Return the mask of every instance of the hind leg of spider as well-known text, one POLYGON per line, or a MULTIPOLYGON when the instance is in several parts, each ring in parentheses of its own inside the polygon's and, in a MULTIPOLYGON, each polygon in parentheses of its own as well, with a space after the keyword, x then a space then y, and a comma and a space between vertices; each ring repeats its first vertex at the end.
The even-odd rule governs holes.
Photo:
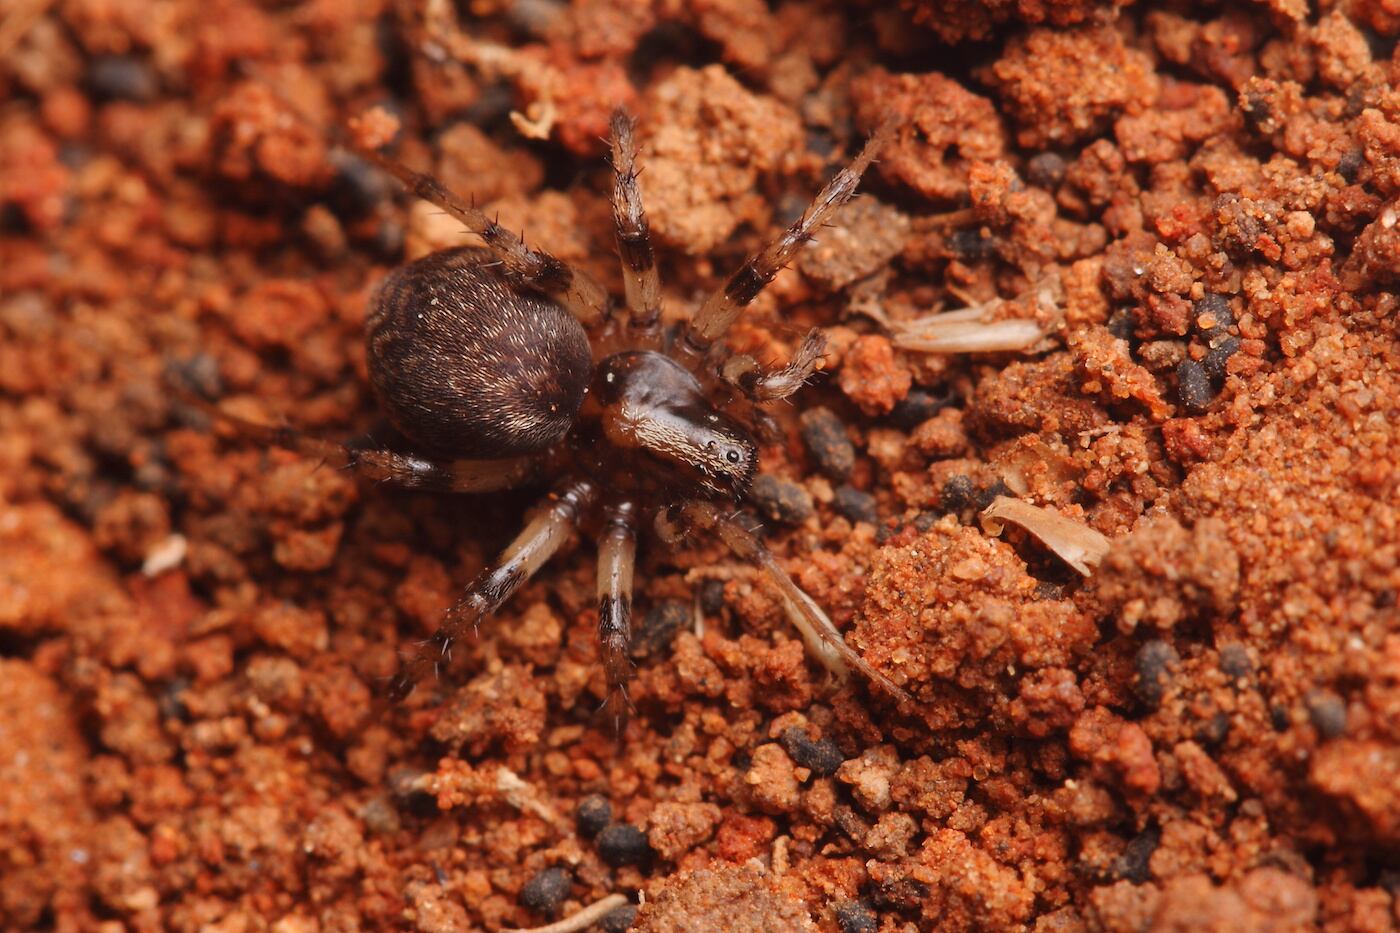
POLYGON ((614 110, 611 123, 611 145, 614 176, 612 207, 617 244, 621 260, 628 313, 627 333, 633 348, 654 349, 659 346, 661 335, 661 294, 659 274, 638 184, 637 152, 634 121, 624 110, 614 110))
POLYGON ((681 524, 709 530, 716 534, 735 555, 744 561, 756 564, 778 591, 786 614, 802 635, 809 654, 840 679, 845 679, 850 668, 854 668, 899 701, 911 700, 909 694, 876 669, 847 644, 826 613, 794 582, 752 530, 735 517, 728 516, 712 502, 691 499, 678 510, 681 524))
POLYGON ((853 195, 865 170, 893 134, 895 123, 891 120, 882 125, 871 137, 858 155, 823 188, 797 221, 773 242, 751 258, 708 298, 688 325, 678 344, 681 352, 694 365, 704 359, 716 342, 720 340, 737 317, 796 255, 813 236, 813 232, 829 221, 853 195))
POLYGON ((545 251, 529 248, 521 238, 507 230, 480 210, 445 187, 433 176, 413 170, 369 146, 357 145, 356 152, 395 177, 415 196, 429 201, 461 222, 472 232, 480 237, 508 275, 528 286, 546 294, 563 304, 587 327, 606 319, 608 311, 607 294, 600 284, 591 277, 545 251))
POLYGON ((566 483, 544 500, 523 529, 492 565, 487 566, 470 585, 464 595, 447 613, 437 631, 403 666, 390 685, 390 697, 395 700, 403 699, 430 673, 449 658, 453 643, 478 627, 481 621, 492 614, 541 568, 568 538, 597 496, 597 486, 586 480, 575 480, 566 483))
POLYGON ((182 387, 177 387, 184 400, 201 410, 214 422, 231 428, 241 437, 266 446, 275 446, 294 451, 336 468, 348 470, 367 479, 403 487, 451 492, 485 492, 503 490, 520 485, 534 474, 538 463, 537 458, 525 457, 496 460, 432 460, 385 450, 353 448, 336 442, 305 434, 289 427, 263 424, 230 414, 182 387))
POLYGON ((632 665, 628 655, 631 637, 631 611, 636 544, 637 508, 630 501, 608 506, 598 544, 597 596, 599 617, 598 628, 599 646, 609 686, 609 694, 604 706, 611 709, 615 730, 620 734, 624 720, 633 708, 626 688, 632 673, 632 665))

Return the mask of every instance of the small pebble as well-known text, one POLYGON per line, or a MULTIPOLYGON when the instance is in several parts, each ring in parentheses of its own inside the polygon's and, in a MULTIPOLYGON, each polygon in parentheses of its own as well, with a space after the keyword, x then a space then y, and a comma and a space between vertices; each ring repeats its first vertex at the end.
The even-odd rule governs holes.
POLYGON ((1157 827, 1148 827, 1129 841, 1123 854, 1114 861, 1114 868, 1119 877, 1140 885, 1150 880, 1150 860, 1160 843, 1161 833, 1157 827))
POLYGON ((832 479, 843 480, 849 477, 855 465, 855 449, 847 435, 845 425, 835 413, 824 407, 816 407, 803 412, 800 418, 801 434, 808 451, 821 471, 832 479))
POLYGON ((1196 737, 1203 745, 1210 746, 1219 745, 1229 735, 1231 724, 1229 716, 1218 711, 1196 731, 1196 737))
POLYGON ((1067 168, 1067 164, 1064 158, 1055 152, 1042 152, 1031 158, 1026 165, 1027 179, 1033 186, 1049 190, 1057 188, 1063 181, 1067 168))
POLYGON ((1118 339, 1131 342, 1134 338, 1137 325, 1136 315, 1132 309, 1123 308, 1116 311, 1110 316, 1107 327, 1111 335, 1118 339))
POLYGON ((955 231, 946 238, 947 249, 957 258, 966 261, 973 262, 993 258, 996 254, 996 240, 992 237, 984 235, 981 228, 962 228, 955 231))
POLYGON ((834 774, 844 761, 845 757, 837 746, 828 739, 812 740, 802 729, 794 727, 786 730, 780 738, 780 743, 794 762, 800 766, 809 769, 815 777, 825 777, 834 774))
POLYGON ((630 824, 621 823, 610 825, 598 834, 596 845, 600 857, 609 865, 615 868, 642 863, 649 855, 650 848, 646 835, 637 827, 630 824))
POLYGON ((1347 713, 1344 701, 1332 691, 1316 690, 1307 694, 1306 703, 1309 719, 1321 738, 1326 739, 1336 739, 1345 733, 1347 721, 1347 713))
POLYGON ((624 933, 632 926, 635 921, 638 910, 637 906, 628 904, 611 911, 598 922, 598 928, 604 933, 624 933))
POLYGON ((590 838, 598 835, 612 821, 612 808, 610 802, 600 794, 594 794, 583 798, 577 806, 575 815, 579 831, 583 836, 590 838))
POLYGON ((1178 365, 1177 372, 1179 398, 1188 411, 1198 413, 1205 411, 1214 396, 1214 390, 1205 369, 1201 363, 1188 359, 1178 365))
POLYGON ((1001 479, 997 479, 994 483, 977 491, 973 498, 972 503, 978 512, 988 508, 996 498, 1003 496, 1011 496, 1011 490, 1001 479))
POLYGON ((333 209, 340 217, 353 219, 365 216, 393 195, 393 190, 386 175, 361 156, 352 153, 336 151, 329 157, 336 170, 335 179, 328 199, 333 209))
POLYGON ((874 496, 848 485, 843 485, 834 491, 834 504, 838 512, 852 522, 865 522, 873 525, 878 523, 877 503, 874 496))
POLYGON ((376 834, 385 835, 397 832, 401 827, 401 820, 398 812, 386 794, 380 794, 371 798, 360 807, 359 814, 367 829, 376 834))
POLYGON ((726 607, 725 586, 725 581, 716 579, 709 579, 702 582, 699 588, 699 599, 702 612, 708 615, 717 615, 726 607))
POLYGON ((1245 646, 1236 642, 1226 644, 1220 648, 1219 657, 1219 666, 1221 671, 1233 679, 1240 680, 1250 677, 1254 672, 1253 663, 1245 646))
POLYGON ((1149 710, 1159 709, 1167 690, 1170 677, 1170 668, 1181 661, 1177 651, 1165 641, 1155 639, 1146 642, 1139 648, 1135 660, 1137 676, 1133 686, 1134 692, 1149 710))
POLYGON ((87 82, 93 96, 101 100, 120 100, 146 104, 154 99, 159 91, 159 82, 156 72, 149 62, 139 57, 122 55, 101 55, 92 59, 88 65, 87 82))
POLYGON ((969 505, 975 492, 975 487, 970 477, 963 475, 957 475, 950 478, 944 483, 940 495, 940 504, 945 512, 959 512, 969 505))
POLYGON ((904 398, 895 405, 887 419, 896 427, 906 431, 912 430, 931 418, 944 408, 949 406, 953 400, 952 396, 937 396, 925 390, 916 388, 908 392, 904 398))
POLYGON ((663 600, 651 607, 644 618, 641 629, 632 640, 629 653, 636 659, 666 653, 675 635, 692 622, 692 607, 688 603, 677 600, 663 600))
POLYGON ((540 871, 524 883, 519 894, 519 903, 530 910, 543 915, 553 915, 568 897, 572 886, 572 880, 569 872, 560 867, 550 867, 540 871))
POLYGON ((786 525, 799 525, 814 514, 813 502, 807 491, 797 484, 768 475, 760 475, 754 482, 750 491, 750 497, 760 514, 767 519, 786 525))
POLYGON ((1229 358, 1239 351, 1241 343, 1239 338, 1227 335, 1219 340, 1207 353, 1201 362, 1202 368, 1214 386, 1219 386, 1224 380, 1227 373, 1227 365, 1229 358))
POLYGON ((1192 322, 1202 330, 1206 335, 1211 336, 1233 325, 1235 321, 1227 295, 1212 293, 1195 302, 1192 309, 1193 317, 1192 322), (1202 321, 1207 317, 1214 321, 1208 325, 1202 321))
POLYGON ((1342 155, 1337 166, 1337 172, 1347 184, 1354 184, 1364 163, 1364 152, 1360 149, 1353 149, 1342 155))
POLYGON ((840 905, 836 911, 836 917, 841 933, 875 933, 878 929, 878 917, 872 906, 864 901, 853 901, 840 905))

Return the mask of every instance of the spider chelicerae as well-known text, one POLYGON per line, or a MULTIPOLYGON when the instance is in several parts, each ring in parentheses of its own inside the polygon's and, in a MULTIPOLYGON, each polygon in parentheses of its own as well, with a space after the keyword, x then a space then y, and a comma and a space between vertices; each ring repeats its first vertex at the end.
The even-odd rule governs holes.
POLYGON ((249 438, 318 457, 368 478, 410 488, 479 494, 547 480, 552 486, 515 539, 470 585, 430 639, 403 665, 389 692, 402 699, 448 655, 454 642, 475 629, 543 566, 576 529, 597 529, 598 636, 612 696, 627 702, 631 605, 638 529, 650 522, 673 545, 691 528, 713 532, 740 558, 757 565, 779 592, 783 606, 814 657, 839 676, 853 667, 900 699, 908 696, 849 647, 819 606, 792 581, 738 510, 757 468, 763 404, 790 396, 814 374, 825 345, 820 331, 809 332, 787 365, 772 370, 727 349, 723 337, 742 311, 854 193, 862 175, 894 128, 888 122, 867 141, 861 152, 824 187, 795 223, 731 275, 682 326, 670 332, 663 325, 660 280, 639 189, 634 121, 620 110, 611 118, 612 205, 626 301, 616 310, 604 289, 587 274, 526 243, 433 179, 382 155, 377 145, 356 145, 361 154, 476 233, 485 246, 441 250, 391 272, 372 297, 366 327, 369 374, 388 419, 420 454, 355 448, 214 412, 249 438))

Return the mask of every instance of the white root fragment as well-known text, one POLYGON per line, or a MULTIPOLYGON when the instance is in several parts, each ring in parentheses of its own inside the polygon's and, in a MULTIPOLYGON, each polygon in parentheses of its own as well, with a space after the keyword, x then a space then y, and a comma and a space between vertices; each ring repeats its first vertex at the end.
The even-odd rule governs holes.
POLYGON ((503 929, 502 933, 575 933, 586 929, 616 909, 629 903, 627 897, 619 892, 605 897, 572 915, 556 922, 543 926, 532 928, 503 929))
POLYGON ((1036 506, 1018 499, 999 495, 981 514, 983 528, 990 534, 999 535, 1002 529, 1002 522, 1011 522, 1031 533, 1080 574, 1088 577, 1111 548, 1110 539, 1085 524, 1066 517, 1051 509, 1036 506))

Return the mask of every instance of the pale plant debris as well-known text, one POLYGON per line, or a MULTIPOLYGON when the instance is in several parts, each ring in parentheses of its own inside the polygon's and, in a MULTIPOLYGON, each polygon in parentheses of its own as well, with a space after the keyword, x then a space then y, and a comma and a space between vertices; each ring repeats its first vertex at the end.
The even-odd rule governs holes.
POLYGON ((1080 574, 1089 576, 1111 548, 1111 540, 1091 527, 1048 508, 1033 505, 1022 500, 999 495, 981 514, 982 527, 991 535, 1000 535, 1004 521, 1016 524, 1037 538, 1080 574))
POLYGON ((893 342, 900 348, 922 352, 951 353, 1028 352, 1037 347, 1060 321, 1063 315, 1058 302, 1059 282, 1053 278, 1046 278, 1036 289, 1032 302, 1038 313, 1031 318, 997 318, 998 314, 1010 301, 999 298, 959 309, 930 315, 910 321, 891 324, 893 342))

